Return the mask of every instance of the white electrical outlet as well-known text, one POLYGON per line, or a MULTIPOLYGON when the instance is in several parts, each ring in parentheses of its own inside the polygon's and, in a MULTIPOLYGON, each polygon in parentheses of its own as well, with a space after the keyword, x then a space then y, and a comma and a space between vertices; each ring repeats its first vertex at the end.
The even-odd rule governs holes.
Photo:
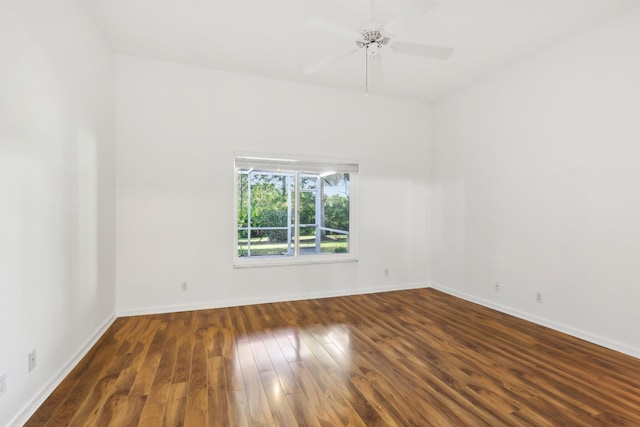
POLYGON ((536 302, 538 303, 542 303, 542 295, 539 291, 537 294, 536 292, 536 302))
POLYGON ((389 269, 387 268, 384 270, 385 276, 389 276, 389 269))
POLYGON ((33 350, 32 352, 28 354, 28 370, 29 372, 33 371, 36 367, 36 350, 33 350))
POLYGON ((495 282, 495 283, 494 287, 496 292, 500 291, 500 284, 499 282, 495 282))
POLYGON ((186 282, 182 282, 181 286, 181 290, 183 291, 187 291, 188 289, 188 283, 186 282))
POLYGON ((7 388, 6 373, 5 373, 1 375, 0 376, 0 395, 4 394, 5 393, 7 388))

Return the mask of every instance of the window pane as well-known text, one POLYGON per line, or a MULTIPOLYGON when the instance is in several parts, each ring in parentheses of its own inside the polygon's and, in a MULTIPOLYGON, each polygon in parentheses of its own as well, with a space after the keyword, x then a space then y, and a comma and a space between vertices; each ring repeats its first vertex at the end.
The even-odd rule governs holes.
POLYGON ((306 227, 301 225, 299 246, 300 250, 300 255, 307 255, 319 253, 319 248, 316 242, 316 229, 315 225, 307 226, 306 227))
POLYGON ((238 256, 241 257, 247 257, 248 255, 248 243, 247 245, 248 240, 247 236, 248 234, 246 230, 239 230, 238 233, 238 256))
POLYGON ((325 236, 322 238, 321 245, 321 253, 348 253, 348 235, 344 234, 339 234, 327 232, 325 236))
POLYGON ((255 237, 254 234, 262 234, 260 231, 256 232, 252 230, 251 233, 250 248, 246 251, 250 253, 250 257, 277 256, 286 256, 288 251, 288 246, 286 240, 282 242, 274 241, 270 241, 268 237, 255 237))
POLYGON ((317 234, 318 219, 320 218, 320 212, 317 212, 319 205, 318 188, 318 176, 315 174, 308 173, 304 174, 300 174, 300 188, 299 199, 300 216, 299 220, 300 226, 300 239, 299 241, 300 255, 308 255, 320 253, 319 238, 317 234))
POLYGON ((349 195, 350 191, 349 180, 349 174, 345 174, 339 173, 322 178, 322 189, 323 193, 322 200, 323 220, 323 226, 329 228, 346 232, 349 232, 349 195))
MULTIPOLYGON (((237 193, 238 201, 238 227, 247 227, 248 221, 248 176, 247 171, 238 171, 237 193)), ((242 237, 246 238, 246 234, 242 237)))
MULTIPOLYGON (((299 204, 300 208, 300 217, 299 221, 301 225, 307 225, 316 223, 316 196, 315 192, 300 192, 300 200, 299 204)), ((306 228, 306 229, 301 230, 301 235, 307 235, 315 230, 306 228)))
MULTIPOLYGON (((289 255, 288 232, 288 225, 290 213, 288 208, 291 197, 292 185, 291 173, 262 171, 252 171, 247 174, 247 208, 250 212, 249 228, 246 248, 239 244, 239 254, 246 249, 247 256, 253 257, 268 256, 285 256, 289 255)), ((239 238, 242 231, 239 229, 239 238)))
POLYGON ((307 174, 301 174, 300 177, 300 189, 303 190, 315 190, 317 187, 318 178, 317 175, 307 174))
POLYGON ((289 250, 288 255, 293 257, 295 254, 295 241, 296 235, 295 220, 295 195, 293 185, 293 177, 290 184, 292 184, 290 200, 289 211, 289 222, 288 226, 289 226, 288 232, 289 238, 289 250))
POLYGON ((349 174, 343 173, 336 173, 321 178, 322 202, 322 211, 321 252, 345 253, 349 252, 348 241, 348 237, 350 229, 349 219, 350 193, 350 178, 349 174))

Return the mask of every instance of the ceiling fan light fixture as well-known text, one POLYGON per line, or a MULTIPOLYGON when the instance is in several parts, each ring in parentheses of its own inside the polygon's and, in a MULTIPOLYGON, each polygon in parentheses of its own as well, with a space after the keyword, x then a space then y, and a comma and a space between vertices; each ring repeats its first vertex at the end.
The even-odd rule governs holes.
POLYGON ((371 56, 375 56, 379 54, 380 49, 386 45, 391 41, 390 37, 387 33, 380 29, 367 29, 361 32, 361 39, 356 41, 356 45, 360 48, 365 49, 367 54, 371 56))

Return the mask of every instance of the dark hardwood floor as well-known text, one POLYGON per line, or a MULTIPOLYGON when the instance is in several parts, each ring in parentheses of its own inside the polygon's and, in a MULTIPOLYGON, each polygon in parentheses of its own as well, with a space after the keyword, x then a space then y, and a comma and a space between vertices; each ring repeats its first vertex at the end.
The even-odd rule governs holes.
POLYGON ((124 318, 118 318, 104 336, 31 418, 27 426, 281 426, 612 426, 617 425, 640 426, 640 360, 562 334, 456 298, 429 288, 367 295, 124 318))

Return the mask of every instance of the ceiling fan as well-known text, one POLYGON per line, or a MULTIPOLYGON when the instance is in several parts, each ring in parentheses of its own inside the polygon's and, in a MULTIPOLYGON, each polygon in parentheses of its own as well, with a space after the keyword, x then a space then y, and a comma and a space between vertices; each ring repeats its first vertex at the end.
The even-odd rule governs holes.
POLYGON ((453 48, 441 47, 418 43, 395 41, 396 35, 415 23, 421 17, 438 6, 438 2, 434 0, 413 0, 403 12, 385 25, 381 25, 375 22, 374 0, 371 0, 371 22, 359 31, 350 29, 319 17, 314 18, 307 22, 308 26, 354 41, 356 48, 327 57, 304 69, 303 72, 310 75, 316 74, 324 67, 345 57, 354 56, 361 51, 365 51, 365 92, 368 93, 370 81, 380 85, 383 79, 382 58, 381 53, 385 50, 390 50, 396 53, 426 58, 444 60, 448 59, 453 53, 453 48))

